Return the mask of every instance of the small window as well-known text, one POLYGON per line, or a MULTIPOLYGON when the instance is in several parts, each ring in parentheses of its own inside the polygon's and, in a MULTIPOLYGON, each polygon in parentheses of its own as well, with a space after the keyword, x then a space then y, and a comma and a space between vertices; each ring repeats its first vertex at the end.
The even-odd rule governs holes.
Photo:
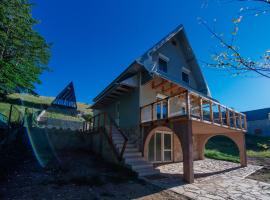
POLYGON ((188 84, 189 84, 189 76, 186 72, 182 72, 182 80, 188 84))
POLYGON ((159 58, 158 63, 158 67, 160 71, 167 73, 167 61, 163 60, 165 59, 159 58))

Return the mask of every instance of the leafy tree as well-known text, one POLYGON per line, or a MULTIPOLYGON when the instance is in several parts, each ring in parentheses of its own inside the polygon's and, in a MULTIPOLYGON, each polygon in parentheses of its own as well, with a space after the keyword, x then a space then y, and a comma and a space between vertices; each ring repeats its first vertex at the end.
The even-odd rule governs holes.
POLYGON ((199 17, 199 21, 209 32, 218 42, 220 46, 219 47, 212 56, 214 61, 210 62, 205 62, 206 66, 222 69, 226 69, 235 75, 239 75, 244 74, 248 72, 254 72, 259 75, 270 79, 270 48, 262 55, 257 59, 246 57, 241 54, 240 49, 236 44, 237 35, 239 31, 239 27, 241 23, 243 18, 250 15, 255 16, 266 14, 270 11, 270 0, 232 0, 229 2, 256 2, 261 5, 254 7, 244 7, 240 8, 236 18, 232 20, 234 27, 231 33, 231 37, 229 40, 225 38, 223 34, 220 34, 210 27, 206 21, 199 17))
POLYGON ((50 46, 40 34, 32 28, 39 22, 32 17, 32 4, 27 0, 0 0, 0 94, 4 94, 12 92, 19 88, 30 89, 34 89, 34 83, 40 83, 39 76, 43 71, 49 70, 48 63, 50 56, 50 46))

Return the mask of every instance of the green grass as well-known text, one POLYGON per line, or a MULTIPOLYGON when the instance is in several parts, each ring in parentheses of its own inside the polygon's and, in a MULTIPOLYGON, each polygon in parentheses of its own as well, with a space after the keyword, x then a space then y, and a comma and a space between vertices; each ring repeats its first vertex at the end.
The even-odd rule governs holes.
MULTIPOLYGON (((49 106, 55 97, 36 96, 27 94, 20 94, 16 93, 14 94, 8 95, 4 102, 0 102, 0 113, 1 113, 8 117, 9 115, 10 107, 11 103, 15 108, 12 114, 14 120, 11 121, 15 121, 17 116, 16 110, 18 110, 24 113, 26 107, 30 113, 35 113, 33 112, 41 111, 49 106)), ((76 116, 72 116, 67 114, 56 112, 49 112, 45 114, 51 118, 68 120, 77 121, 82 121, 82 118, 76 116)), ((78 103, 77 101, 78 110, 85 113, 86 114, 91 114, 93 110, 89 109, 90 105, 83 103, 78 103)))
MULTIPOLYGON (((237 147, 232 140, 224 136, 215 136, 208 141, 205 148, 205 157, 221 160, 236 162, 239 162, 239 151, 237 147)), ((247 154, 249 157, 253 157, 270 158, 270 137, 263 137, 252 135, 247 134, 246 136, 246 140, 247 154)))
POLYGON ((249 157, 253 157, 266 158, 270 158, 270 150, 260 151, 247 150, 247 154, 249 157))
POLYGON ((224 153, 221 152, 217 150, 213 150, 205 149, 205 155, 206 157, 218 160, 223 160, 227 161, 234 162, 238 163, 239 161, 239 157, 232 155, 224 153))

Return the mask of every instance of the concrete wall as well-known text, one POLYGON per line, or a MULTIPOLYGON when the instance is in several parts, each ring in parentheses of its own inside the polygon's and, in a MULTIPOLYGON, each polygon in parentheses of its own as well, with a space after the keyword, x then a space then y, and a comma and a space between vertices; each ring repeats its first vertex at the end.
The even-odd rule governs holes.
POLYGON ((104 135, 103 134, 105 133, 100 133, 102 132, 98 133, 91 134, 92 141, 91 142, 91 150, 97 154, 101 155, 105 160, 112 163, 119 164, 119 162, 116 156, 111 148, 110 143, 109 145, 108 141, 104 135))
POLYGON ((27 134, 35 155, 39 162, 44 167, 51 161, 55 159, 59 160, 58 155, 62 153, 60 152, 81 150, 92 151, 102 156, 105 160, 109 162, 118 163, 117 157, 114 154, 108 142, 103 133, 95 134, 89 134, 76 131, 59 130, 55 129, 39 128, 29 128, 27 134))
POLYGON ((40 117, 39 121, 39 125, 43 127, 44 128, 50 128, 63 129, 78 130, 82 130, 83 128, 83 121, 76 121, 66 120, 51 118, 44 117, 40 117))
POLYGON ((270 136, 270 120, 266 119, 265 120, 249 121, 247 123, 248 132, 249 134, 253 134, 265 136, 270 136))

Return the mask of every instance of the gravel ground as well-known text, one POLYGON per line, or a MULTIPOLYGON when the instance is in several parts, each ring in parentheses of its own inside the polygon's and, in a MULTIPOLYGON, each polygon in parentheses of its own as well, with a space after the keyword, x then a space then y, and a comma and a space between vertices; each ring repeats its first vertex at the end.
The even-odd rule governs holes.
POLYGON ((0 199, 25 200, 30 200, 49 199, 58 200, 63 199, 67 200, 86 199, 142 199, 150 200, 169 199, 187 199, 183 197, 167 190, 163 190, 139 180, 130 171, 112 165, 99 160, 97 157, 88 152, 73 152, 60 155, 61 165, 52 162, 46 169, 42 169, 34 159, 28 159, 20 163, 19 167, 12 171, 4 182, 0 183, 0 199))

